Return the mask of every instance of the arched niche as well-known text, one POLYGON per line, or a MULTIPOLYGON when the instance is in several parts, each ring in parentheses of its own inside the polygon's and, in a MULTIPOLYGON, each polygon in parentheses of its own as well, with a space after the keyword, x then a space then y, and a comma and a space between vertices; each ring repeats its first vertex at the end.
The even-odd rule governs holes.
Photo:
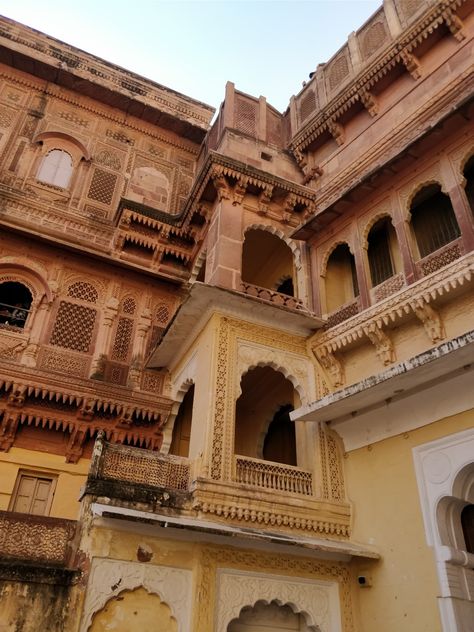
POLYGON ((245 233, 242 254, 242 282, 277 291, 281 291, 283 281, 287 281, 282 292, 293 296, 296 289, 294 257, 292 250, 282 238, 271 232, 258 228, 250 228, 245 233), (291 287, 289 281, 290 278, 292 282, 291 287))
MULTIPOLYGON (((90 571, 80 628, 80 632, 89 632, 95 614, 105 608, 107 603, 112 599, 119 597, 126 591, 144 590, 150 595, 157 595, 161 603, 166 603, 172 617, 176 620, 178 632, 186 632, 191 629, 192 589, 192 571, 185 569, 133 562, 128 562, 104 558, 93 558, 90 571)), ((138 626, 130 625, 127 630, 136 629, 146 632, 138 626)), ((155 626, 154 631, 161 628, 155 626)))
POLYGON ((313 625, 308 625, 307 620, 307 615, 300 612, 295 612, 292 606, 288 604, 280 604, 275 600, 268 603, 262 601, 258 601, 252 606, 248 606, 243 608, 240 613, 238 619, 234 619, 227 627, 227 632, 259 632, 264 629, 272 630, 280 632, 320 632, 320 627, 313 625))
POLYGON ((109 599, 102 609, 95 613, 89 632, 108 632, 112 630, 116 632, 128 632, 134 629, 144 632, 155 632, 159 630, 163 632, 178 632, 177 621, 173 616, 169 607, 157 594, 149 592, 143 588, 137 588, 131 591, 124 591, 118 595, 109 599))
POLYGON ((325 281, 326 313, 330 313, 336 310, 342 306, 354 300, 359 294, 359 286, 354 257, 350 249, 348 244, 344 242, 336 245, 329 255, 324 273, 325 281))
POLYGON ((252 368, 243 375, 241 381, 241 393, 236 402, 235 415, 235 437, 234 441, 235 453, 239 455, 293 465, 297 465, 297 455, 295 425, 289 418, 288 412, 300 404, 300 400, 291 381, 280 372, 269 366, 265 365, 252 368))

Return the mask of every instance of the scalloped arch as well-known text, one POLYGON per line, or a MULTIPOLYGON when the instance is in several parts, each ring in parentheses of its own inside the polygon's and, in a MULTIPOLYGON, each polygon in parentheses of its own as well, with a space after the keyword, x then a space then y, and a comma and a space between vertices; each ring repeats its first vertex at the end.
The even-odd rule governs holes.
POLYGON ((292 374, 288 368, 271 359, 262 359, 252 363, 247 366, 241 366, 237 376, 238 382, 238 386, 236 389, 236 400, 241 394, 241 388, 240 386, 242 378, 250 371, 258 367, 268 367, 277 372, 282 374, 288 381, 290 381, 300 398, 302 403, 306 403, 306 398, 304 388, 296 376, 292 374))
POLYGON ((294 614, 302 616, 309 631, 310 632, 321 632, 320 627, 313 622, 310 614, 305 610, 300 608, 292 601, 288 601, 276 598, 271 600, 263 599, 258 599, 251 605, 246 605, 241 608, 238 616, 233 619, 228 623, 227 628, 233 623, 239 620, 244 610, 245 609, 249 608, 253 610, 260 604, 265 606, 269 606, 273 603, 280 607, 288 606, 294 614))
POLYGON ((367 222, 362 233, 361 244, 362 248, 368 250, 368 237, 374 225, 380 220, 387 217, 390 218, 393 227, 393 217, 389 210, 384 210, 386 211, 381 211, 372 216, 367 222))
POLYGON ((411 206, 413 201, 417 194, 421 192, 423 189, 433 185, 437 185, 440 186, 442 192, 447 195, 444 185, 439 179, 433 178, 429 178, 417 183, 412 189, 410 193, 406 197, 405 207, 403 210, 408 221, 412 220, 411 219, 411 206))
POLYGON ((284 232, 277 228, 271 225, 259 224, 250 224, 244 228, 244 237, 247 232, 254 230, 259 230, 271 233, 272 234, 280 239, 289 247, 293 254, 295 258, 295 263, 300 263, 301 254, 300 249, 293 240, 286 236, 284 232))
POLYGON ((325 277, 327 268, 328 261, 331 255, 334 251, 339 245, 347 245, 349 251, 353 256, 353 249, 349 241, 349 240, 342 239, 334 242, 327 248, 322 258, 321 263, 321 272, 320 276, 325 277))
POLYGON ((47 280, 47 272, 45 268, 39 264, 25 257, 17 256, 5 256, 0 259, 0 275, 8 273, 12 275, 18 275, 18 281, 23 280, 32 293, 33 299, 40 298, 44 295, 49 303, 53 298, 53 294, 47 280))

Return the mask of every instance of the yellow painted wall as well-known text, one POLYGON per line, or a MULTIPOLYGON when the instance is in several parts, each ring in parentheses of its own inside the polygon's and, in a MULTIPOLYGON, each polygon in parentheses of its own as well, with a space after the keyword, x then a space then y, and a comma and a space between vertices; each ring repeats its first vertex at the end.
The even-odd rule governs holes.
POLYGON ((360 605, 361 632, 399 632, 403 630, 414 632, 437 632, 441 630, 436 597, 439 593, 435 564, 431 549, 427 546, 413 459, 412 449, 427 442, 472 427, 474 423, 474 410, 436 422, 417 430, 382 441, 371 446, 349 452, 345 461, 346 482, 349 497, 353 504, 353 540, 376 546, 382 557, 382 561, 372 564, 354 563, 355 572, 373 576, 373 587, 359 589, 360 605))
POLYGON ((81 487, 85 482, 90 463, 89 459, 82 459, 76 464, 66 463, 63 456, 13 447, 8 453, 3 454, 0 463, 0 510, 7 510, 18 473, 20 469, 41 473, 46 475, 50 474, 58 477, 50 514, 51 516, 77 520, 80 506, 78 501, 81 487))

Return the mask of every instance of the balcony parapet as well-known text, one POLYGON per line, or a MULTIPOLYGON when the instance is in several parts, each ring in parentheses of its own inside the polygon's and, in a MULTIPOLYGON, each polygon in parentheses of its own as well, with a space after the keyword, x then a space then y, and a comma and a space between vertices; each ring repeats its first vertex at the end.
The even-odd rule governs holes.
POLYGON ((275 490, 279 492, 311 496, 313 495, 313 487, 312 472, 297 467, 279 463, 265 461, 244 456, 236 455, 235 460, 235 478, 236 482, 249 486, 275 490))
POLYGON ((462 238, 458 238, 433 252, 417 262, 416 267, 417 273, 420 278, 425 277, 437 271, 461 257, 463 253, 462 238))
MULTIPOLYGON (((444 337, 443 328, 435 305, 442 296, 444 301, 449 294, 465 292, 474 280, 474 252, 457 258, 459 245, 455 242, 449 245, 454 251, 455 260, 412 284, 401 288, 380 302, 336 325, 318 332, 309 339, 309 347, 316 357, 326 363, 336 377, 335 386, 343 386, 342 374, 339 363, 334 354, 351 345, 358 343, 361 339, 368 338, 374 343, 385 365, 393 361, 390 341, 384 335, 383 328, 393 325, 409 318, 418 318, 423 325, 428 336, 434 344, 439 343, 444 337)), ((443 259, 445 252, 450 253, 450 248, 438 250, 435 256, 443 259)), ((431 260, 430 256, 419 262, 420 266, 431 260)))
POLYGON ((190 461, 186 458, 173 455, 168 455, 141 449, 104 443, 97 465, 97 476, 105 480, 122 481, 137 484, 141 484, 178 491, 188 491, 190 482, 190 461))
POLYGON ((273 290, 248 283, 242 281, 241 286, 241 290, 244 294, 264 300, 273 304, 291 309, 303 311, 307 311, 303 303, 300 299, 273 290))
POLYGON ((393 276, 381 283, 374 287, 370 291, 370 295, 372 303, 377 303, 387 298, 396 292, 402 289, 405 285, 405 277, 403 273, 400 273, 393 276))
POLYGON ((12 512, 0 511, 0 557, 6 561, 11 560, 45 565, 49 566, 70 567, 74 552, 73 543, 76 532, 76 521, 57 518, 12 512))
POLYGON ((359 313, 360 309, 360 299, 357 299, 345 304, 338 309, 332 312, 328 315, 326 324, 324 328, 330 328, 335 326, 345 321, 359 313))

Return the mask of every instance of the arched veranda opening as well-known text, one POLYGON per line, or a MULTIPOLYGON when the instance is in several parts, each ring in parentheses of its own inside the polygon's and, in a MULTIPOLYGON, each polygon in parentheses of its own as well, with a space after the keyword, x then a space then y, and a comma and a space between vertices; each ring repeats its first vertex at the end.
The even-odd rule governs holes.
POLYGON ((242 456, 296 466, 298 462, 297 454, 295 426, 289 417, 289 412, 300 404, 299 396, 291 382, 280 372, 268 366, 258 366, 245 373, 241 380, 241 394, 236 403, 235 436, 235 453, 242 456))
POLYGON ((242 282, 254 285, 292 296, 295 296, 295 280, 293 254, 289 246, 281 239, 272 233, 259 229, 251 229, 246 232, 243 246, 242 263, 242 282))

